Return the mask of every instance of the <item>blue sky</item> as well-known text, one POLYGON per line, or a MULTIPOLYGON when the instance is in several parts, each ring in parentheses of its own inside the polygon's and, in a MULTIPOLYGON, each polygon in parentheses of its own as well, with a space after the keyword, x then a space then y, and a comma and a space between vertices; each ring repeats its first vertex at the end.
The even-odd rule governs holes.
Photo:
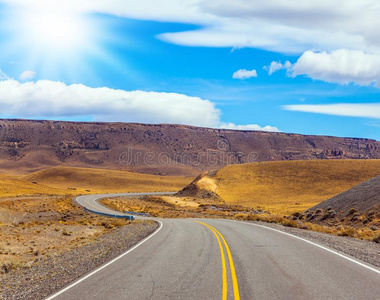
POLYGON ((114 121, 156 123, 178 123, 219 128, 266 130, 296 133, 374 138, 380 140, 380 44, 367 29, 377 24, 376 11, 368 7, 358 17, 354 2, 346 1, 347 12, 335 11, 333 6, 327 6, 319 12, 311 4, 300 9, 284 5, 274 15, 272 6, 260 7, 257 1, 238 1, 234 4, 221 0, 212 5, 193 0, 188 2, 198 5, 196 13, 182 7, 179 1, 169 0, 159 7, 133 8, 128 1, 94 1, 93 7, 86 1, 62 2, 63 7, 49 7, 41 0, 44 9, 30 1, 17 0, 11 5, 5 0, 0 5, 0 117, 89 121, 114 121), (369 24, 353 31, 348 26, 354 18, 362 18, 369 24), (329 29, 321 25, 321 20, 330 21, 329 29), (309 14, 316 19, 305 18, 309 14))

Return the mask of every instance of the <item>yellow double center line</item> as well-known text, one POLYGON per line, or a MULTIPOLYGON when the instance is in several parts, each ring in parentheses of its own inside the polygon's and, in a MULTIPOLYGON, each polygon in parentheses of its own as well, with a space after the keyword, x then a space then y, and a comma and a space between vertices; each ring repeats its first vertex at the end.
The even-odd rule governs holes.
POLYGON ((99 211, 101 211, 101 209, 88 201, 88 200, 90 197, 91 196, 87 197, 84 199, 84 201, 85 203, 99 211))
POLYGON ((223 236, 217 229, 210 225, 206 223, 198 221, 194 221, 205 226, 211 230, 213 232, 217 239, 220 249, 221 253, 222 267, 223 274, 222 279, 223 277, 222 299, 225 300, 227 299, 227 272, 225 255, 223 246, 221 240, 222 240, 226 250, 228 258, 231 273, 233 289, 234 293, 234 299, 236 300, 240 300, 240 296, 239 291, 237 278, 233 261, 229 246, 228 245, 224 237, 223 236))

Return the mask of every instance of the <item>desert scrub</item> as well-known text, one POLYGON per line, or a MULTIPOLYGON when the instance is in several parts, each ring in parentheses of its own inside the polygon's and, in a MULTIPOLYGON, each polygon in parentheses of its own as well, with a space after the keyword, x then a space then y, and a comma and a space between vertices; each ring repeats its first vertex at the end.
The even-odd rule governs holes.
POLYGON ((351 208, 349 211, 348 215, 351 215, 357 212, 358 210, 355 208, 351 208))
POLYGON ((336 215, 336 211, 330 208, 328 208, 321 220, 324 220, 335 217, 336 215))
POLYGON ((337 235, 340 236, 345 236, 354 237, 356 233, 355 229, 353 228, 344 228, 340 230, 337 235))
POLYGON ((2 274, 6 274, 10 272, 12 270, 17 268, 17 266, 14 262, 6 261, 1 264, 0 273, 2 274))
POLYGON ((65 229, 62 231, 62 235, 67 236, 71 236, 71 233, 67 231, 65 229))

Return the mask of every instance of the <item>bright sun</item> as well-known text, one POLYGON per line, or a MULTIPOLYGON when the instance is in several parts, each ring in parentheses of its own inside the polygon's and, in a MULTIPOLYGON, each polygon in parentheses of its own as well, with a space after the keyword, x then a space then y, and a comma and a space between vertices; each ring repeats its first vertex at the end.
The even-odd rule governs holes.
POLYGON ((47 47, 52 48, 55 50, 79 50, 86 41, 86 37, 87 25, 84 19, 77 15, 66 12, 38 11, 31 11, 26 14, 24 20, 25 28, 27 33, 34 43, 42 47, 47 47))
POLYGON ((36 0, 33 5, 22 7, 10 6, 6 18, 0 21, 0 28, 8 32, 8 37, 6 51, 17 59, 14 61, 23 61, 24 68, 35 70, 42 77, 63 77, 78 81, 82 74, 95 74, 92 63, 96 61, 112 61, 107 51, 107 43, 112 35, 107 26, 96 14, 85 13, 56 3, 63 3, 63 1, 40 1, 51 5, 42 5, 36 0))

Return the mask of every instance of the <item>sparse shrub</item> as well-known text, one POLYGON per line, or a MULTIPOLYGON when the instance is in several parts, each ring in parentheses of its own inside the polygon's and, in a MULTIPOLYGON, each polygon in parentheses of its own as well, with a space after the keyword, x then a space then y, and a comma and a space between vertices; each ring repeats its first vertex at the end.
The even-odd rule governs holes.
POLYGON ((378 243, 380 243, 380 234, 378 235, 374 238, 373 237, 373 242, 378 243))
POLYGON ((239 213, 241 214, 235 214, 235 219, 242 220, 246 220, 248 219, 248 215, 247 214, 243 214, 239 213))
POLYGON ((375 217, 376 212, 372 210, 368 212, 368 217, 372 217, 371 218, 375 217))
POLYGON ((339 236, 343 236, 354 237, 355 235, 355 229, 353 228, 347 228, 343 229, 339 232, 338 233, 339 236))
POLYGON ((67 236, 71 236, 71 233, 70 233, 65 230, 63 230, 62 233, 62 235, 67 236))
POLYGON ((113 224, 106 222, 101 222, 101 224, 104 228, 109 229, 113 229, 115 226, 113 224))
POLYGON ((0 270, 2 274, 6 274, 10 272, 11 270, 16 268, 16 265, 12 262, 3 262, 1 266, 1 269, 0 270))
POLYGON ((373 220, 369 217, 365 218, 362 222, 364 226, 365 225, 371 222, 373 220))
POLYGON ((351 215, 357 212, 358 210, 356 208, 352 208, 350 209, 348 214, 351 215))
POLYGON ((287 227, 291 227, 298 228, 298 223, 293 220, 286 220, 288 219, 284 220, 280 223, 283 225, 287 227))
POLYGON ((296 212, 292 214, 293 218, 293 220, 298 220, 296 219, 301 220, 302 220, 304 216, 303 214, 299 212, 296 212))
POLYGON ((325 213, 323 217, 322 216, 322 220, 325 220, 329 218, 335 217, 336 213, 336 211, 331 209, 328 209, 325 213))
POLYGON ((351 217, 350 221, 354 222, 359 220, 359 214, 356 213, 351 217))
POLYGON ((254 214, 251 214, 247 216, 247 220, 252 221, 260 221, 260 220, 259 216, 254 214))
POLYGON ((304 223, 300 223, 298 227, 301 229, 307 230, 311 230, 311 228, 310 224, 304 223))

